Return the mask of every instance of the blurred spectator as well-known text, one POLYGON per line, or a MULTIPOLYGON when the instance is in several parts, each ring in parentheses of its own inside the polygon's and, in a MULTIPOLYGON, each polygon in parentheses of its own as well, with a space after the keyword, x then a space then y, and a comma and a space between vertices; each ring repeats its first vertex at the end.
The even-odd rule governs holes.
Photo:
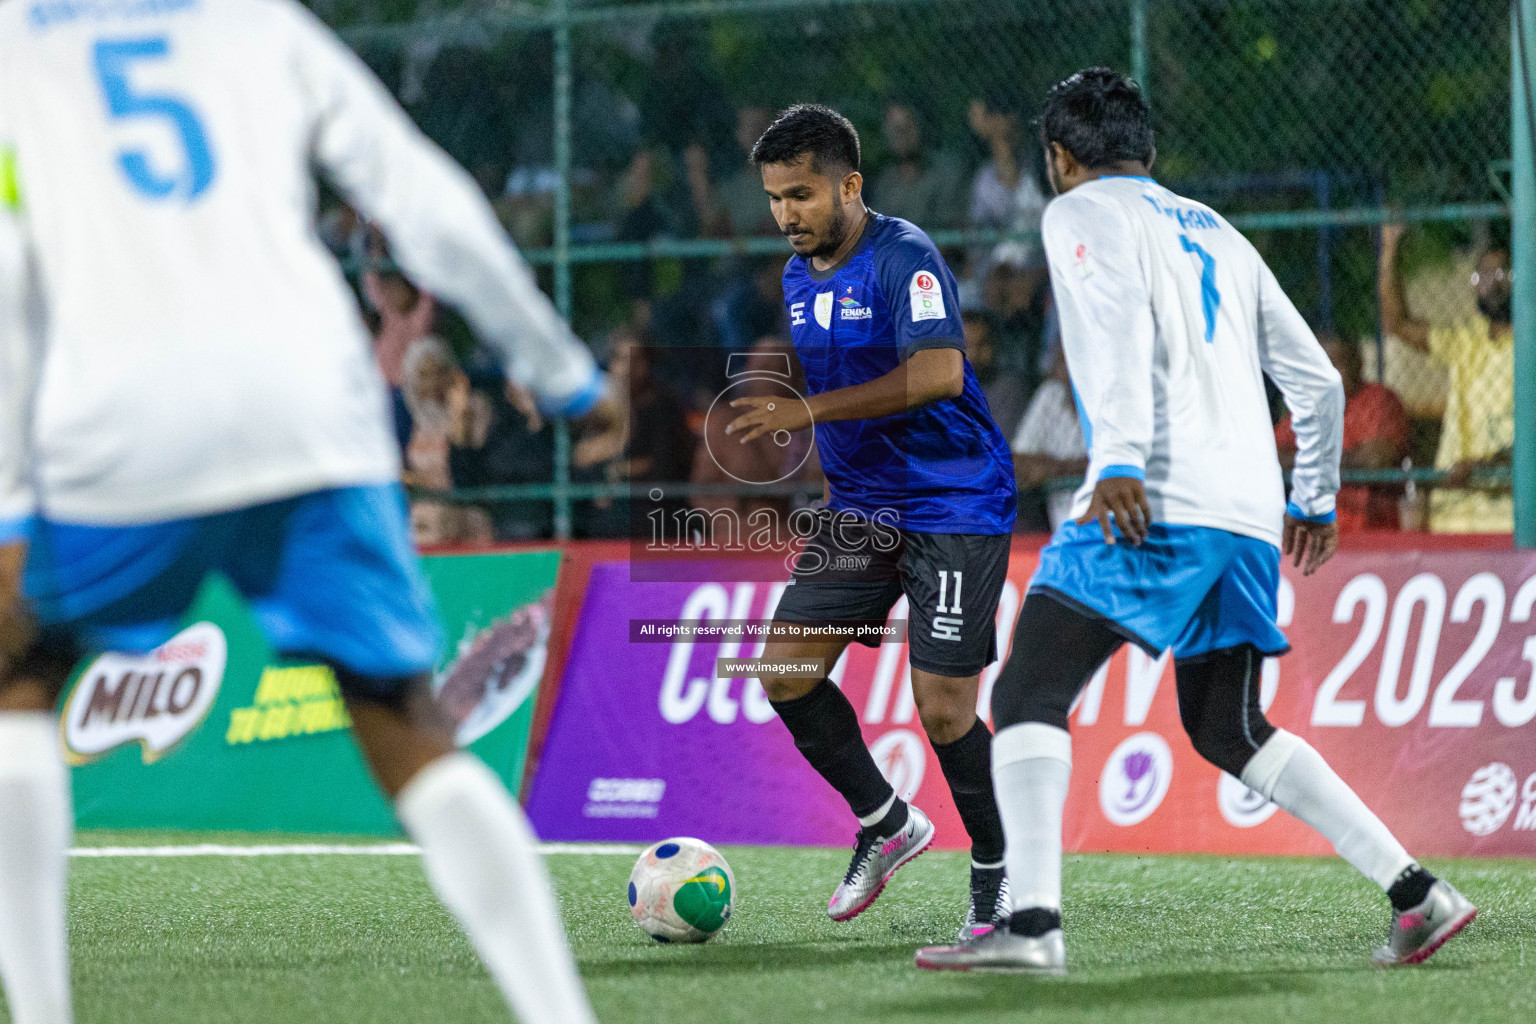
POLYGON ((981 292, 981 305, 992 315, 993 339, 999 365, 1020 369, 1024 374, 1029 389, 1042 377, 1042 369, 1049 369, 1050 349, 1043 343, 1052 319, 1050 315, 1051 297, 1045 268, 1020 268, 1004 261, 992 265, 981 292))
POLYGON ((662 147, 676 155, 692 142, 702 142, 713 160, 715 154, 728 148, 735 121, 725 84, 714 71, 709 51, 709 34, 700 21, 669 22, 653 34, 654 58, 641 80, 639 104, 646 132, 662 147))
POLYGON ((653 377, 654 353, 637 332, 621 331, 613 350, 609 370, 614 379, 629 397, 630 426, 621 477, 636 483, 677 483, 688 479, 692 464, 694 439, 688 428, 686 408, 669 390, 659 385, 653 377))
MULTIPOLYGON (((428 336, 414 341, 405 355, 403 373, 404 399, 412 415, 412 435, 406 451, 403 481, 409 487, 440 491, 451 490, 449 429, 452 409, 467 402, 468 378, 457 366, 450 348, 440 337, 428 336)), ((439 498, 420 496, 412 498, 412 532, 419 546, 481 544, 490 543, 495 538, 491 520, 483 509, 452 504, 439 498)))
MULTIPOLYGON (((611 352, 608 369, 629 414, 620 422, 579 439, 573 447, 572 466, 580 480, 613 484, 678 483, 689 479, 693 457, 694 437, 688 426, 686 406, 654 378, 655 353, 648 347, 642 329, 628 325, 615 329, 610 339, 611 352)), ((599 498, 582 510, 589 536, 626 536, 629 531, 629 501, 599 498)), ((666 515, 686 507, 684 500, 669 498, 660 504, 666 515)))
POLYGON ((714 301, 712 311, 716 335, 720 346, 729 352, 745 349, 760 338, 778 333, 784 325, 784 306, 781 277, 784 260, 771 255, 748 262, 745 268, 748 272, 728 281, 714 301))
POLYGON ((370 269, 361 276, 364 297, 377 315, 377 325, 374 335, 374 351, 382 374, 389 388, 396 435, 403 453, 409 445, 411 433, 411 416, 403 394, 405 356, 412 343, 427 336, 432 330, 436 309, 433 297, 419 290, 399 272, 379 272, 370 269))
POLYGON ((1435 467, 1450 473, 1446 486, 1437 487, 1431 496, 1431 528, 1436 532, 1511 532, 1513 521, 1510 493, 1465 488, 1474 471, 1509 465, 1514 433, 1513 383, 1514 379, 1513 335, 1510 312, 1511 291, 1508 251, 1498 246, 1480 255, 1471 282, 1476 291, 1479 314, 1449 326, 1433 326, 1412 316, 1406 306, 1399 246, 1405 230, 1402 225, 1384 225, 1378 282, 1384 330, 1449 367, 1450 383, 1435 467))
POLYGON ((772 122, 773 112, 765 107, 747 107, 738 112, 735 137, 737 150, 731 154, 729 166, 733 169, 716 185, 707 151, 703 144, 695 143, 685 153, 691 192, 702 235, 709 237, 739 237, 770 236, 779 233, 769 208, 759 169, 749 161, 750 151, 757 140, 772 122))
MULTIPOLYGON (((1033 171, 1034 163, 1021 146, 1019 116, 1013 104, 999 96, 973 100, 969 108, 969 121, 973 132, 986 144, 990 158, 978 171, 972 181, 968 225, 976 229, 994 229, 1021 233, 1038 232, 1046 201, 1033 171)), ((992 247, 976 247, 971 252, 968 276, 983 281, 995 262, 1006 262, 1019 269, 1041 268, 1044 264, 1043 251, 1037 238, 1007 240, 992 247)))
POLYGON ((370 269, 362 275, 363 293, 380 318, 380 325, 374 340, 374 351, 384 377, 394 388, 402 385, 405 355, 411 344, 431 333, 436 305, 432 297, 416 288, 410 281, 397 271, 380 272, 370 269))
MULTIPOLYGON (((469 377, 459 373, 447 395, 450 478, 455 489, 517 484, 547 483, 553 479, 553 437, 529 392, 511 383, 486 381, 486 386, 473 386, 469 377)), ((529 539, 550 534, 552 527, 552 508, 548 501, 506 501, 494 503, 491 516, 497 540, 529 539)))
MULTIPOLYGON (((1342 469, 1364 470, 1397 468, 1409 454, 1409 421, 1401 401, 1393 391, 1382 384, 1363 381, 1360 345, 1330 333, 1319 338, 1328 357, 1342 378, 1346 399, 1342 469)), ((1367 530, 1397 530, 1400 526, 1398 501, 1402 488, 1396 485, 1344 485, 1337 494, 1337 520, 1340 532, 1367 530)), ((1287 413, 1274 430, 1281 464, 1288 472, 1295 463, 1296 439, 1287 413)))
POLYGON ((991 319, 982 310, 968 310, 962 314, 966 354, 985 393, 988 406, 995 421, 1005 437, 1012 436, 1024 414, 1030 395, 1030 385, 1025 375, 1016 369, 1005 369, 998 365, 991 319))
POLYGON ((429 336, 415 340, 408 349, 403 360, 403 399, 411 415, 412 429, 405 455, 404 480, 407 486, 444 491, 451 489, 448 454, 449 397, 454 390, 468 387, 467 378, 457 366, 450 348, 441 338, 429 336))
POLYGON ((906 219, 927 231, 961 226, 964 219, 963 183, 959 162, 948 154, 931 154, 925 151, 916 113, 912 107, 902 104, 892 104, 887 107, 884 120, 885 139, 896 161, 880 173, 873 183, 872 206, 881 213, 906 219))
MULTIPOLYGON (((1023 489, 1040 489, 1051 480, 1065 477, 1080 478, 1087 470, 1087 449, 1071 387, 1064 352, 1057 348, 1049 375, 1035 393, 1012 441, 1017 479, 1021 489, 1020 511, 1022 520, 1025 505, 1023 489)), ((1073 488, 1064 487, 1046 493, 1046 509, 1049 528, 1053 533, 1069 517, 1075 492, 1073 488)))
POLYGON ((413 541, 418 548, 439 547, 483 547, 491 545, 495 540, 492 522, 484 510, 478 507, 458 505, 441 500, 416 498, 411 503, 411 525, 413 541))

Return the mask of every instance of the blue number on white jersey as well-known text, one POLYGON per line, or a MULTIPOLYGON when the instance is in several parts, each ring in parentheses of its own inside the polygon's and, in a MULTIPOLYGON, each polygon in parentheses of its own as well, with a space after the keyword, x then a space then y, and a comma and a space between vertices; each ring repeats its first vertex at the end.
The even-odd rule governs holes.
POLYGON ((1179 238, 1184 250, 1197 256, 1201 263, 1201 291, 1205 328, 1204 341, 1212 344, 1216 323, 1216 315, 1220 305, 1220 296, 1216 281, 1216 260, 1198 243, 1191 240, 1187 234, 1180 234, 1179 238))
POLYGON ((201 119, 190 103, 170 93, 136 92, 128 76, 134 62, 167 59, 171 50, 166 36, 97 41, 94 47, 94 68, 112 119, 159 118, 169 122, 180 138, 185 166, 169 177, 154 169, 143 149, 124 149, 117 154, 119 167, 135 190, 150 200, 166 200, 178 192, 190 203, 207 191, 216 177, 216 162, 201 119))

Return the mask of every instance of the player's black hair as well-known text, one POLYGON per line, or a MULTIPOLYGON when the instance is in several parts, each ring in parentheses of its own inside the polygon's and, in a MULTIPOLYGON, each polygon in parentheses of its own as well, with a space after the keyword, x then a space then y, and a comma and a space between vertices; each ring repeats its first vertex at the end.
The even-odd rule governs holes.
POLYGON ((1037 123, 1041 143, 1047 149, 1058 142, 1083 166, 1090 169, 1104 168, 1120 162, 1150 163, 1154 152, 1154 139, 1149 108, 1138 87, 1133 81, 1106 67, 1092 67, 1078 72, 1054 86, 1047 96, 1037 123))
POLYGON ((846 172, 859 171, 861 162, 860 145, 857 131, 848 119, 831 108, 816 103, 793 106, 781 112, 752 148, 751 159, 755 165, 792 163, 804 155, 810 154, 812 170, 819 174, 831 168, 846 172))

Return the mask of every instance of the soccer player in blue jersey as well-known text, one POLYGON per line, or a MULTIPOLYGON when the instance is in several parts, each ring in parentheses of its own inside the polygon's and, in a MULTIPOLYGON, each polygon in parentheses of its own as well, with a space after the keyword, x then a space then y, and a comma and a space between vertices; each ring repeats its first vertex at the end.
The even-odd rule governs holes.
MULTIPOLYGON (((777 623, 883 622, 901 596, 908 597, 911 676, 915 703, 973 844, 971 895, 963 933, 985 931, 1007 915, 1001 824, 992 791, 989 730, 977 715, 979 673, 995 658, 995 615, 1007 568, 1017 498, 1010 453, 966 358, 955 281, 934 245, 916 225, 872 212, 863 205, 859 137, 847 119, 824 106, 796 106, 782 113, 753 148, 774 217, 796 252, 785 268, 783 287, 796 351, 809 388, 805 403, 747 397, 733 403, 740 414, 728 430, 745 440, 813 427, 830 497, 774 615, 777 623)), ((861 824, 851 865, 828 906, 833 920, 849 920, 871 905, 895 871, 922 852, 934 838, 932 822, 894 792, 864 745, 855 708, 829 679, 766 679, 767 693, 802 754, 847 801, 861 824)), ((765 645, 765 658, 819 659, 832 667, 849 640, 774 640, 765 645)))

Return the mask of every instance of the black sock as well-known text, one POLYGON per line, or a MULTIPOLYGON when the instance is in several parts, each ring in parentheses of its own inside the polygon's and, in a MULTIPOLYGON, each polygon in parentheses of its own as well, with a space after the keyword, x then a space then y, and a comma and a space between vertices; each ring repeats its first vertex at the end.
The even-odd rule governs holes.
POLYGON ((1014 934, 1029 937, 1038 937, 1062 926, 1060 912, 1037 907, 1014 911, 1010 917, 1009 930, 1014 934))
POLYGON ((876 823, 867 827, 863 830, 869 832, 880 838, 888 838, 894 835, 907 825, 908 817, 908 805, 899 798, 895 798, 889 811, 876 823))
POLYGON ((992 735, 983 722, 978 718, 971 729, 959 739, 947 744, 933 744, 933 749, 941 766, 957 810, 972 841, 972 858, 974 863, 991 865, 1000 862, 1004 855, 1004 835, 995 797, 991 772, 991 751, 992 735))
MULTIPOLYGON (((797 748, 817 772, 844 797, 855 815, 861 818, 878 811, 895 793, 880 771, 863 740, 855 710, 840 690, 827 679, 823 679, 808 693, 800 698, 771 704, 790 732, 797 748)), ((899 799, 895 803, 904 817, 906 807, 899 799)), ((898 810, 893 806, 887 820, 898 810)))
POLYGON ((1404 912, 1421 903, 1426 899, 1430 889, 1437 878, 1420 866, 1415 865, 1401 873, 1388 889, 1387 894, 1395 911, 1404 912))

